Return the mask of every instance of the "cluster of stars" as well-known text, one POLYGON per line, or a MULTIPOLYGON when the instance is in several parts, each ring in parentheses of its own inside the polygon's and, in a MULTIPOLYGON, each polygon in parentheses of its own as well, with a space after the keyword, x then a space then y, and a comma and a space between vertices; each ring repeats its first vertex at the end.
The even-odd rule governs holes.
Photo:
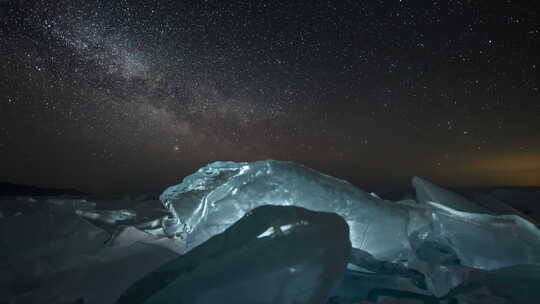
POLYGON ((173 181, 206 162, 218 160, 246 161, 265 158, 292 159, 338 176, 350 177, 359 184, 382 179, 364 172, 392 175, 404 182, 412 175, 425 175, 452 184, 456 167, 488 158, 540 153, 533 130, 540 129, 539 79, 537 73, 540 34, 538 10, 530 3, 510 1, 493 4, 457 0, 428 2, 402 1, 291 2, 283 1, 209 1, 188 3, 164 0, 138 1, 7 1, 0 2, 1 66, 3 74, 0 83, 0 151, 2 159, 25 158, 24 168, 12 163, 2 177, 33 183, 67 183, 73 181, 73 175, 53 172, 86 171, 92 177, 75 179, 79 188, 100 191, 102 180, 118 180, 135 175, 156 175, 155 188, 173 181), (51 173, 38 178, 32 173, 43 167, 51 173))

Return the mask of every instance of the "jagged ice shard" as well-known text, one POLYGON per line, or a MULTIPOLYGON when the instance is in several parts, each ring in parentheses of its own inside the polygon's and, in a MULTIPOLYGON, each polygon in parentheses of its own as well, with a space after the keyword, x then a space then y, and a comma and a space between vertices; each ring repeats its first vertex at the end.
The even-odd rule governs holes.
POLYGON ((249 163, 216 162, 202 168, 193 174, 185 178, 181 184, 170 187, 164 191, 160 199, 165 206, 175 217, 164 222, 164 230, 170 233, 179 232, 188 232, 187 245, 190 250, 215 235, 222 232, 249 211, 261 205, 293 205, 316 211, 333 212, 338 214, 346 220, 350 228, 350 238, 354 247, 367 251, 377 259, 394 260, 403 258, 411 251, 407 239, 408 231, 411 227, 408 207, 385 201, 371 195, 344 181, 291 162, 269 160, 249 163))
POLYGON ((419 202, 412 201, 394 202, 386 201, 359 189, 348 182, 324 174, 292 162, 268 160, 248 163, 216 162, 203 167, 183 180, 181 184, 169 187, 159 198, 173 216, 163 221, 164 229, 169 234, 187 234, 187 246, 189 250, 201 244, 214 235, 222 232, 249 211, 261 205, 293 205, 316 211, 334 212, 343 217, 350 227, 350 238, 353 247, 368 252, 376 259, 388 261, 410 261, 417 258, 437 261, 437 257, 416 254, 419 247, 425 252, 437 252, 418 245, 419 243, 436 244, 435 248, 450 248, 462 265, 482 269, 494 269, 519 264, 531 264, 540 263, 540 232, 532 223, 516 215, 492 215, 483 207, 466 200, 458 195, 417 178, 413 179, 419 202))
POLYGON ((429 236, 423 235, 424 239, 430 238, 438 240, 453 248, 459 258, 462 265, 475 268, 490 270, 524 263, 531 264, 540 263, 540 232, 534 223, 518 215, 509 208, 506 214, 500 214, 501 211, 478 205, 457 194, 416 177, 412 181, 416 189, 419 203, 431 207, 431 220, 429 236))

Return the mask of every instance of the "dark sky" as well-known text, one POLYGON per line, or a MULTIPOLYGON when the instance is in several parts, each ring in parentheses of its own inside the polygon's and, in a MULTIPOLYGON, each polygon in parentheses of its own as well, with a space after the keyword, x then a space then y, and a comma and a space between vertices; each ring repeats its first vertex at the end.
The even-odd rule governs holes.
POLYGON ((88 192, 103 193, 158 191, 208 162, 219 160, 249 161, 270 158, 296 161, 366 187, 408 184, 412 175, 419 175, 438 183, 455 186, 502 185, 540 185, 540 19, 537 1, 177 1, 1 0, 0 8, 0 181, 59 187, 74 187, 88 192))

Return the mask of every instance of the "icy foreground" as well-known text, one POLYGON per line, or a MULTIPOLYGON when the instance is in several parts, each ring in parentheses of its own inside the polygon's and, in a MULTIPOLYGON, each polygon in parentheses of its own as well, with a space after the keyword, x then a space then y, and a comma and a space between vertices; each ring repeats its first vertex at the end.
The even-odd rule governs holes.
MULTIPOLYGON (((385 269, 384 274, 389 274, 388 269, 396 269, 395 275, 411 279, 414 275, 407 274, 406 267, 426 274, 429 293, 441 298, 455 287, 466 284, 472 273, 491 271, 517 265, 535 265, 540 263, 540 232, 534 223, 524 218, 515 210, 497 205, 479 205, 459 195, 416 177, 412 180, 417 194, 417 202, 412 200, 396 202, 386 201, 359 189, 347 182, 318 172, 295 163, 269 160, 250 163, 216 162, 200 169, 183 180, 181 184, 170 187, 159 197, 165 207, 171 212, 172 217, 164 221, 164 230, 171 235, 179 234, 186 236, 188 251, 208 240, 212 236, 222 232, 251 209, 264 205, 293 205, 316 211, 335 212, 346 220, 350 228, 350 239, 354 248, 372 257, 358 261, 351 260, 352 265, 372 271, 385 269), (389 265, 383 263, 394 263, 392 267, 378 265, 389 265)), ((536 268, 531 266, 531 273, 536 273, 536 268)))
MULTIPOLYGON (((507 190, 465 197, 416 177, 412 181, 417 199, 390 202, 361 190, 346 182, 291 162, 261 161, 250 163, 217 162, 204 167, 162 193, 161 202, 148 200, 97 200, 86 197, 24 197, 0 198, 0 303, 322 303, 540 303, 540 233, 534 220, 503 203, 512 199, 512 192, 507 190)), ((518 200, 533 200, 538 196, 519 193, 518 200)))
POLYGON ((346 220, 350 228, 350 237, 353 247, 368 252, 377 259, 387 261, 411 260, 416 258, 411 238, 417 243, 426 240, 451 248, 464 266, 488 270, 525 263, 530 264, 540 263, 540 231, 530 222, 514 214, 499 215, 460 196, 416 177, 412 180, 420 202, 409 201, 395 202, 386 201, 359 189, 347 182, 318 172, 295 163, 271 160, 250 163, 216 162, 200 169, 183 180, 181 184, 170 187, 159 197, 165 207, 174 215, 174 220, 164 221, 167 232, 186 233, 188 250, 199 245, 241 218, 248 211, 263 205, 294 205, 316 211, 335 212, 346 220))

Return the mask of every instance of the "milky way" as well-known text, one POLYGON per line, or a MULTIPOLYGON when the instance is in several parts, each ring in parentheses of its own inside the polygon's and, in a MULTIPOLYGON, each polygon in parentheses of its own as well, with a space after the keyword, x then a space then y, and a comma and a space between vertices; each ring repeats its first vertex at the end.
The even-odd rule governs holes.
POLYGON ((156 191, 202 165, 215 160, 252 160, 270 158, 294 160, 367 186, 405 183, 413 175, 421 175, 450 185, 540 184, 540 106, 538 73, 540 41, 539 10, 527 1, 489 5, 455 1, 418 4, 412 1, 363 2, 271 1, 1 1, 0 161, 3 167, 0 180, 55 186, 71 186, 94 192, 156 191))

